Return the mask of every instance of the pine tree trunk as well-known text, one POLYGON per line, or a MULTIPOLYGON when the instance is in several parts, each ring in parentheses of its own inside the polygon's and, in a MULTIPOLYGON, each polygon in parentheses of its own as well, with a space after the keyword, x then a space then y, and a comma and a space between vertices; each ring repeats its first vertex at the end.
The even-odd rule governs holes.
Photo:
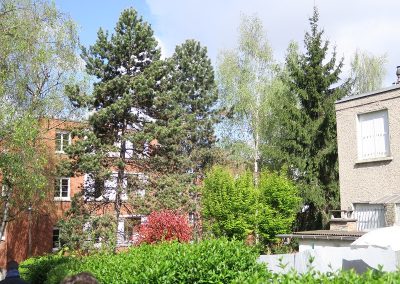
POLYGON ((117 191, 115 197, 115 201, 114 205, 115 209, 116 221, 117 232, 116 237, 116 245, 114 249, 115 254, 117 250, 117 246, 120 232, 118 231, 119 219, 121 214, 122 200, 121 196, 123 192, 124 189, 123 184, 125 173, 125 167, 126 145, 126 141, 124 137, 125 133, 126 126, 126 122, 124 122, 123 128, 121 132, 121 139, 120 158, 122 162, 118 164, 117 185, 117 191))

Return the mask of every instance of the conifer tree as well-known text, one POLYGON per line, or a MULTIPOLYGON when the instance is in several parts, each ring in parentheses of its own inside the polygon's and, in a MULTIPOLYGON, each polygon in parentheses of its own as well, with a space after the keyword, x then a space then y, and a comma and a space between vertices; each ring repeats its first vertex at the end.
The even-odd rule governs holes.
POLYGON ((89 199, 102 202, 91 202, 95 205, 113 206, 116 222, 120 215, 122 206, 136 214, 150 214, 152 210, 165 209, 183 209, 189 211, 194 210, 194 180, 210 160, 214 137, 212 128, 216 112, 214 105, 217 98, 211 63, 207 55, 207 50, 195 41, 188 41, 177 47, 173 57, 162 61, 151 27, 141 19, 133 8, 122 12, 114 33, 109 38, 108 33, 100 29, 96 43, 87 50, 82 51, 88 73, 97 77, 92 96, 82 95, 78 86, 68 87, 68 94, 77 107, 86 107, 93 112, 85 129, 76 132, 79 140, 67 150, 72 162, 64 167, 76 174, 87 174, 88 178, 83 187, 83 194, 89 199), (116 183, 116 188, 107 188, 112 177, 116 183), (139 189, 146 189, 145 195, 137 194, 139 189), (143 175, 129 175, 136 171, 140 171, 143 175))
POLYGON ((174 54, 164 64, 161 79, 158 83, 159 87, 154 97, 154 107, 150 113, 155 122, 145 125, 141 135, 151 135, 158 143, 157 149, 154 149, 148 160, 148 169, 153 178, 148 185, 153 193, 148 195, 146 199, 152 199, 150 207, 147 201, 146 206, 147 211, 165 209, 184 209, 188 211, 195 211, 196 199, 195 179, 202 176, 204 168, 212 163, 215 139, 213 126, 218 117, 218 110, 215 106, 217 97, 213 68, 207 54, 207 49, 194 40, 188 40, 184 43, 176 47, 174 54))
POLYGON ((138 16, 136 10, 128 9, 123 11, 117 23, 113 34, 109 37, 109 33, 100 29, 96 43, 88 49, 83 48, 82 56, 86 64, 86 72, 91 75, 96 76, 98 80, 94 85, 93 94, 89 96, 80 93, 79 86, 69 87, 68 92, 72 101, 79 107, 87 107, 92 113, 88 122, 88 127, 75 133, 79 139, 68 151, 71 161, 69 168, 74 174, 87 174, 87 179, 83 187, 83 193, 87 199, 100 200, 102 205, 112 206, 115 214, 115 221, 118 222, 124 197, 126 194, 127 170, 134 165, 136 161, 143 157, 145 150, 145 141, 133 146, 132 136, 135 132, 142 129, 144 123, 149 120, 148 112, 152 105, 152 87, 154 80, 152 65, 160 59, 160 53, 151 27, 138 16), (112 172, 117 172, 113 178, 115 182, 110 189, 106 181, 110 179, 112 172))
POLYGON ((275 102, 277 126, 276 131, 277 136, 276 145, 280 162, 285 163, 289 167, 291 176, 301 184, 301 189, 304 205, 303 212, 299 217, 298 229, 319 228, 325 223, 328 210, 335 209, 339 206, 338 173, 338 165, 336 135, 336 124, 334 102, 348 93, 350 85, 348 81, 342 82, 340 76, 343 63, 343 59, 337 61, 335 49, 329 59, 328 55, 329 43, 323 39, 324 31, 318 28, 318 12, 316 7, 310 21, 311 32, 306 32, 304 42, 306 50, 304 54, 299 54, 296 45, 291 44, 286 60, 286 66, 287 70, 286 83, 288 89, 285 96, 275 102))

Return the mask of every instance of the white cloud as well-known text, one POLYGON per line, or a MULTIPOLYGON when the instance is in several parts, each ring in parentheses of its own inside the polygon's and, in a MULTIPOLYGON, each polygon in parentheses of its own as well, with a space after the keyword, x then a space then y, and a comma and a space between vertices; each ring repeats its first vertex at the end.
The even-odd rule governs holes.
POLYGON ((324 0, 305 0, 301 1, 285 0, 276 1, 256 0, 235 0, 227 1, 205 0, 201 1, 195 0, 146 0, 150 10, 156 22, 152 25, 158 37, 165 45, 168 57, 175 47, 191 37, 198 40, 208 48, 210 57, 215 64, 218 52, 223 49, 234 47, 237 39, 237 30, 241 13, 248 14, 256 14, 263 22, 270 43, 278 60, 283 60, 287 46, 291 40, 296 40, 302 47, 304 34, 308 29, 308 19, 312 14, 314 2, 318 7, 320 14, 320 27, 324 28, 326 37, 337 46, 338 56, 344 55, 346 66, 357 48, 379 55, 387 53, 388 57, 386 86, 395 80, 395 67, 400 64, 400 54, 397 50, 400 40, 397 31, 400 21, 398 14, 400 7, 400 1, 394 0, 379 1, 369 0, 338 0, 334 1, 324 0))
POLYGON ((158 42, 158 46, 160 47, 161 53, 161 58, 164 59, 169 56, 170 56, 170 52, 169 54, 167 47, 166 46, 161 39, 156 36, 157 37, 155 37, 158 42))

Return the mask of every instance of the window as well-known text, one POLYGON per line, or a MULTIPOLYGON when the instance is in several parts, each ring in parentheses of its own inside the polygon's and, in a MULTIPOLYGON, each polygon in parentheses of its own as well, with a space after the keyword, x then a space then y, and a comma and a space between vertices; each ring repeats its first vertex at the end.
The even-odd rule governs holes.
POLYGON ((358 156, 359 160, 373 159, 375 158, 386 157, 390 155, 389 142, 388 115, 387 110, 382 110, 384 111, 379 111, 368 113, 358 115, 358 156))
MULTIPOLYGON (((115 171, 105 180, 96 180, 93 174, 85 174, 84 177, 85 197, 89 200, 95 200, 99 201, 104 198, 110 200, 115 200, 118 185, 117 180, 118 175, 115 171)), ((134 196, 142 198, 145 196, 146 192, 144 186, 148 181, 146 176, 142 173, 135 173, 127 172, 125 176, 122 181, 122 187, 121 198, 124 202, 128 199, 128 196, 134 196)))
POLYGON ((69 201, 70 199, 70 179, 68 178, 58 178, 55 180, 54 199, 56 200, 65 201, 69 201))
POLYGON ((64 151, 65 147, 71 144, 71 137, 69 132, 63 131, 57 131, 56 134, 56 152, 64 153, 64 151))
POLYGON ((140 225, 143 224, 143 217, 141 216, 125 216, 119 219, 118 228, 118 240, 117 240, 120 245, 123 244, 134 243, 138 241, 139 235, 138 230, 140 225))
POLYGON ((53 244, 52 247, 53 251, 57 251, 58 250, 61 248, 60 236, 60 232, 59 228, 53 228, 53 242, 52 240, 53 244))

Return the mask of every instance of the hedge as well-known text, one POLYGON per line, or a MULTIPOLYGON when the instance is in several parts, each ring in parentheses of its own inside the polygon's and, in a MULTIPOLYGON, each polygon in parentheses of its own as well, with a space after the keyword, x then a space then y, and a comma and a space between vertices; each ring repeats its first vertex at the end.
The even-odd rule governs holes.
POLYGON ((340 283, 400 283, 400 272, 387 273, 380 271, 372 271, 359 275, 352 271, 343 271, 331 273, 319 273, 312 270, 304 274, 298 274, 294 272, 286 274, 275 274, 269 271, 264 264, 257 263, 258 254, 256 250, 243 244, 243 242, 220 239, 204 241, 197 244, 167 243, 156 245, 143 245, 118 254, 97 254, 86 257, 62 256, 55 255, 29 259, 21 264, 21 273, 23 278, 34 284, 44 283, 48 284, 59 283, 65 276, 87 271, 95 275, 99 282, 104 284, 123 283, 232 283, 240 284, 269 283, 327 283, 331 284, 340 283))
POLYGON ((198 244, 166 243, 155 245, 143 245, 131 249, 127 252, 122 252, 118 254, 97 254, 82 258, 66 257, 48 257, 27 260, 20 266, 25 267, 21 272, 24 278, 33 284, 40 283, 52 284, 60 282, 65 276, 85 271, 91 272, 100 282, 110 284, 119 283, 229 283, 242 276, 259 275, 265 279, 268 273, 264 265, 256 262, 258 255, 256 250, 238 241, 228 241, 224 239, 204 241, 198 244))

